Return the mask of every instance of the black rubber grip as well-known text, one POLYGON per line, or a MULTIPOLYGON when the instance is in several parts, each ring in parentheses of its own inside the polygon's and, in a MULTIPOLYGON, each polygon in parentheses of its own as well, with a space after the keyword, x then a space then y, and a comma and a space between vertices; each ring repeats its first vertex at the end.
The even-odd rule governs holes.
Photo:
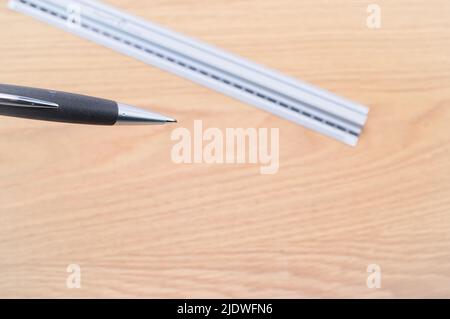
POLYGON ((0 104, 0 115, 4 115, 31 119, 72 123, 100 125, 112 125, 116 123, 118 115, 118 106, 116 102, 108 100, 81 95, 42 89, 0 84, 0 93, 21 96, 50 102, 58 104, 58 108, 41 108, 10 106, 0 104))

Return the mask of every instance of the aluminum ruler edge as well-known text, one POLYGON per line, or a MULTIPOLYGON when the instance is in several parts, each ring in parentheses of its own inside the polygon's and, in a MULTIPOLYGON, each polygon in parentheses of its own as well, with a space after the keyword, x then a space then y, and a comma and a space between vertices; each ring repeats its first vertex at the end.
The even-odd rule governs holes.
POLYGON ((324 90, 303 84, 271 70, 267 73, 265 68, 242 59, 178 34, 94 1, 46 0, 10 0, 9 4, 10 8, 122 53, 190 80, 260 108, 294 122, 351 145, 356 145, 367 116, 368 109, 357 104, 338 97, 324 90), (68 22, 67 5, 80 5, 84 27, 75 27, 68 22), (234 71, 237 67, 245 71, 237 75, 220 66, 227 65, 234 71), (177 51, 178 46, 191 53, 190 57, 177 51), (321 110, 322 104, 327 104, 328 111, 321 110), (314 101, 310 104, 303 101, 314 101), (208 70, 202 73, 198 70, 208 70), (321 103, 319 106, 313 103, 321 103), (154 40, 159 38, 159 42, 154 40))
MULTIPOLYGON (((357 112, 367 114, 368 110, 367 108, 333 94, 325 90, 312 86, 263 67, 241 57, 232 55, 226 52, 213 47, 205 43, 200 42, 164 28, 154 23, 152 23, 130 15, 126 13, 105 5, 95 0, 77 0, 88 8, 92 8, 100 10, 113 17, 131 20, 136 24, 161 34, 169 38, 172 38, 178 41, 177 45, 181 42, 200 49, 221 58, 226 61, 232 61, 244 68, 259 72, 262 75, 271 77, 285 83, 288 83, 292 86, 323 98, 332 98, 337 103, 350 108, 357 112)), ((60 0, 68 5, 74 0, 60 0)), ((48 0, 52 1, 56 0, 48 0)))
MULTIPOLYGON (((244 58, 231 54, 207 44, 200 42, 176 32, 172 31, 152 22, 141 19, 143 18, 136 17, 114 8, 103 4, 95 0, 77 0, 86 6, 101 10, 113 16, 120 17, 131 20, 136 24, 155 31, 166 36, 195 47, 226 60, 231 61, 245 68, 251 69, 265 75, 273 78, 297 88, 325 98, 331 98, 337 103, 350 108, 356 111, 364 114, 368 114, 368 108, 357 103, 351 101, 320 88, 308 84, 273 70, 264 67, 244 58)), ((74 0, 60 0, 67 4, 74 0)))

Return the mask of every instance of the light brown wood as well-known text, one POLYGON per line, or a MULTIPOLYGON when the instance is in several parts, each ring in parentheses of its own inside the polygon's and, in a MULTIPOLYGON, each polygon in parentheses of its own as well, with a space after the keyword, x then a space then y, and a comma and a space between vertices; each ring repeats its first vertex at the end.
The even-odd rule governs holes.
POLYGON ((439 297, 450 297, 450 8, 449 0, 377 1, 382 10, 382 27, 375 30, 366 27, 368 1, 280 0, 155 1, 111 0, 114 5, 370 106, 370 117, 358 147, 352 148, 264 112, 9 10, 3 3, 0 9, 0 83, 35 86, 105 97, 148 108, 178 118, 178 126, 152 127, 92 127, 0 117, 0 297, 439 297), (170 159, 172 129, 179 127, 192 128, 194 119, 201 119, 206 127, 280 127, 280 169, 276 175, 260 175, 258 165, 174 164, 170 159), (81 289, 66 289, 67 265, 80 264, 82 272, 81 289), (369 290, 366 284, 368 264, 378 264, 382 271, 382 288, 369 290))

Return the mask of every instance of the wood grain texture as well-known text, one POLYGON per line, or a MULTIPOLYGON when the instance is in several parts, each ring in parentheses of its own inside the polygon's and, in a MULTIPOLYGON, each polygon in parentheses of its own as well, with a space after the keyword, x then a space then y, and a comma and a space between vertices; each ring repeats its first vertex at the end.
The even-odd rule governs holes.
POLYGON ((0 118, 0 297, 450 297, 450 20, 449 0, 377 0, 382 10, 382 28, 376 31, 366 27, 368 1, 282 0, 177 0, 171 1, 109 0, 114 5, 365 104, 372 109, 359 145, 355 149, 149 66, 6 9, 4 0, 0 8, 0 82, 57 89, 114 99, 177 117, 179 126, 153 127, 93 127, 32 121, 4 117, 0 118), (192 127, 194 119, 202 119, 205 127, 280 127, 280 169, 276 175, 261 175, 256 165, 179 165, 172 163, 170 135, 174 127, 192 127), (76 263, 82 267, 82 289, 66 289, 67 265, 76 263), (366 267, 374 262, 382 268, 382 289, 368 289, 366 267))

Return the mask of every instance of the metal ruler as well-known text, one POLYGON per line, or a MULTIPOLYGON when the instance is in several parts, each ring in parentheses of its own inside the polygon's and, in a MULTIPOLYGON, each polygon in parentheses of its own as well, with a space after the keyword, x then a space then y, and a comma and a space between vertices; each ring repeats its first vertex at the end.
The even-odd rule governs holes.
POLYGON ((173 73, 257 107, 351 145, 356 145, 368 115, 368 108, 311 85, 307 84, 211 46, 139 18, 94 0, 10 0, 9 4, 10 8, 65 30, 162 69, 173 73))

